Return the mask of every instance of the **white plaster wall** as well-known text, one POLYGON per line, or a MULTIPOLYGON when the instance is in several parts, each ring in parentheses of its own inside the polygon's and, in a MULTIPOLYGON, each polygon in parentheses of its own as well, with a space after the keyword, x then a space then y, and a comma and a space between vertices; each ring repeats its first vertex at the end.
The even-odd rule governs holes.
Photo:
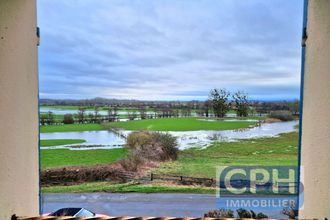
POLYGON ((306 45, 305 79, 304 86, 304 99, 302 129, 302 164, 304 172, 304 206, 300 211, 300 218, 315 218, 322 219, 330 217, 330 0, 309 0, 308 5, 308 14, 307 33, 308 37, 306 45))
POLYGON ((38 87, 37 54, 36 19, 36 5, 35 0, 0 0, 0 219, 10 219, 11 214, 24 215, 39 215, 39 203, 38 199, 39 187, 38 156, 38 87))

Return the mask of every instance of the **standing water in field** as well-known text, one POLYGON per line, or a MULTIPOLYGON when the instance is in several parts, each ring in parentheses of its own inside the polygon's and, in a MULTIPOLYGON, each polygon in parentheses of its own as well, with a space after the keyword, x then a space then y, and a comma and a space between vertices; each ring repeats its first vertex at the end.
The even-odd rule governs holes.
MULTIPOLYGON (((257 127, 234 130, 217 131, 211 130, 207 131, 203 130, 199 131, 171 131, 167 132, 178 138, 178 148, 181 150, 193 147, 199 147, 204 148, 210 145, 214 141, 235 141, 239 139, 244 139, 268 137, 275 137, 282 133, 287 133, 297 130, 293 127, 298 124, 298 121, 292 121, 288 122, 264 123, 257 127)), ((42 133, 40 135, 41 140, 46 139, 83 139, 87 142, 77 145, 65 145, 49 147, 42 147, 42 149, 61 148, 68 148, 72 150, 76 150, 109 149, 122 147, 125 143, 125 136, 126 136, 133 131, 128 131, 122 130, 120 135, 110 131, 95 131, 73 132, 64 132, 42 133)))
POLYGON ((236 130, 212 131, 199 131, 177 132, 168 132, 170 133, 178 138, 179 146, 180 150, 192 147, 199 147, 204 148, 208 146, 211 142, 216 141, 230 142, 239 140, 240 139, 250 139, 254 138, 275 137, 282 133, 286 133, 291 132, 297 130, 293 127, 298 124, 298 121, 291 121, 289 122, 265 123, 259 126, 251 128, 240 129, 236 130))
POLYGON ((80 132, 60 132, 44 133, 40 133, 40 140, 49 139, 82 139, 86 141, 86 142, 79 144, 62 145, 49 147, 41 147, 41 149, 67 148, 74 150, 84 150, 103 149, 122 148, 125 143, 125 138, 111 131, 84 131, 80 132))

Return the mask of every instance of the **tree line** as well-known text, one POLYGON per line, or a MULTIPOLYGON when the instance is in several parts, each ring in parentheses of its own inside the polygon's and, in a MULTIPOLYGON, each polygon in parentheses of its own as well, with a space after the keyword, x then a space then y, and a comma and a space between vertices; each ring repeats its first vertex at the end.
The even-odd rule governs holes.
POLYGON ((56 119, 53 113, 49 112, 40 116, 40 125, 49 125, 57 123, 71 124, 76 123, 98 123, 118 121, 120 119, 119 110, 122 109, 126 109, 126 114, 120 114, 128 120, 161 118, 184 117, 190 117, 194 116, 199 117, 207 117, 223 118, 231 109, 235 112, 237 117, 245 117, 249 115, 265 115, 269 114, 273 111, 282 110, 290 111, 294 115, 299 115, 299 104, 298 100, 289 102, 287 101, 267 102, 263 101, 254 101, 250 100, 247 92, 241 91, 231 92, 223 88, 219 89, 212 89, 209 93, 208 99, 204 101, 141 101, 127 102, 126 105, 122 103, 121 105, 115 104, 107 106, 100 106, 96 105, 92 107, 92 110, 86 111, 91 108, 91 106, 80 106, 76 114, 65 114, 63 119, 56 119), (107 111, 107 114, 100 115, 100 110, 107 111))

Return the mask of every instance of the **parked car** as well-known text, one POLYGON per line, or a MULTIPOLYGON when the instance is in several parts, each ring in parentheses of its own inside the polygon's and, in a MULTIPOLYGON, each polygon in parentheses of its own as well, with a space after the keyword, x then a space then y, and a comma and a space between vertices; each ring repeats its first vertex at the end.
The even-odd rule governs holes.
POLYGON ((99 214, 95 214, 95 213, 84 208, 62 208, 58 210, 49 214, 46 215, 49 216, 64 216, 81 217, 110 217, 105 215, 99 214))

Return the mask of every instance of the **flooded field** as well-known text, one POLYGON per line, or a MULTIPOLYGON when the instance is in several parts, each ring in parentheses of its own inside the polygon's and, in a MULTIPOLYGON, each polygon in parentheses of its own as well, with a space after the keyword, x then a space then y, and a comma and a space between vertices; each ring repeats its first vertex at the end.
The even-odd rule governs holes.
MULTIPOLYGON (((256 127, 236 130, 214 131, 207 131, 203 130, 199 131, 169 131, 169 133, 176 137, 178 141, 178 146, 180 150, 186 149, 192 147, 198 147, 205 148, 213 142, 216 141, 236 141, 240 139, 244 139, 268 137, 273 137, 283 133, 287 133, 296 130, 294 126, 298 124, 298 121, 291 121, 289 122, 265 123, 256 127)), ((40 135, 41 140, 46 139, 82 139, 87 141, 83 144, 79 144, 79 147, 73 147, 76 145, 65 145, 49 147, 42 147, 42 149, 63 148, 68 148, 72 150, 81 150, 104 149, 108 149, 121 147, 125 144, 125 140, 124 136, 127 136, 131 131, 121 130, 120 134, 109 131, 94 131, 72 132, 64 132, 42 133, 40 135)))

